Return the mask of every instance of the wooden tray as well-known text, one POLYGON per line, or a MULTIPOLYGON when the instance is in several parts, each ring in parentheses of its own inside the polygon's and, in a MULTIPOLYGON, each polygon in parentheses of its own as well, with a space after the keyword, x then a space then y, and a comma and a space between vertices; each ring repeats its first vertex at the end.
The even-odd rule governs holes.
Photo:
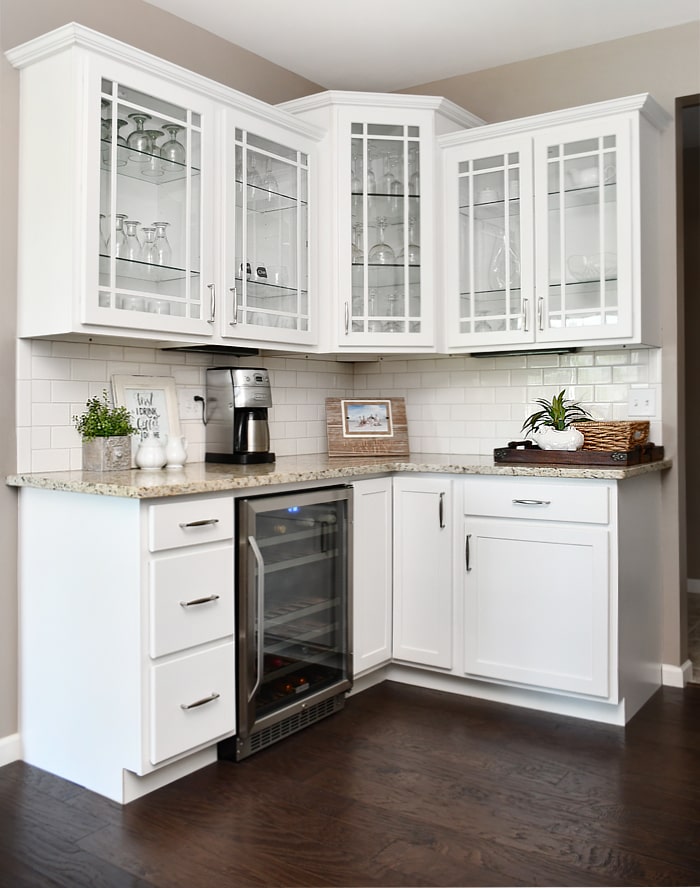
POLYGON ((639 445, 628 451, 593 451, 589 450, 567 451, 542 450, 530 441, 508 442, 507 447, 494 449, 494 462, 500 464, 515 464, 577 466, 597 466, 618 467, 631 466, 664 459, 664 448, 650 443, 639 445))

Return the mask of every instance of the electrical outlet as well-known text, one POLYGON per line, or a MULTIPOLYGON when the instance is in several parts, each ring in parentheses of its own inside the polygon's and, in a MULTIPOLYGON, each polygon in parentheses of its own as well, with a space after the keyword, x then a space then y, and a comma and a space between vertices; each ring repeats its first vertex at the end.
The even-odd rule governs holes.
POLYGON ((180 418, 184 420, 197 420, 202 418, 202 401, 195 401, 195 395, 204 399, 204 391, 199 389, 187 388, 178 391, 178 406, 180 418))
POLYGON ((656 390, 653 388, 633 388, 629 390, 628 405, 628 416, 656 416, 656 390))

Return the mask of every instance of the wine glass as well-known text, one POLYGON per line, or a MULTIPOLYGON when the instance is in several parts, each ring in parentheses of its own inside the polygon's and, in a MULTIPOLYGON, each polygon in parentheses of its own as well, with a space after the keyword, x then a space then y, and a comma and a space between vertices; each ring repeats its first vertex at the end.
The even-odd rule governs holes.
POLYGON ((395 255, 393 250, 390 245, 385 242, 385 231, 387 223, 386 217, 378 217, 376 221, 378 232, 378 242, 370 249, 369 256, 369 262, 373 264, 392 264, 395 260, 395 255))
POLYGON ((128 218, 126 214, 115 214, 115 242, 114 255, 118 258, 124 258, 126 251, 126 236, 124 228, 124 223, 128 218))
POLYGON ((268 201, 273 201, 279 193, 279 185, 272 171, 271 164, 271 160, 268 158, 266 162, 266 169, 264 177, 261 184, 263 189, 267 192, 266 197, 268 201))
POLYGON ((167 237, 167 228, 170 223, 166 222, 152 222, 155 229, 155 263, 159 265, 170 266, 172 262, 172 249, 167 237))
POLYGON ((409 166, 412 171, 409 177, 409 194, 414 195, 420 195, 420 184, 419 161, 418 146, 409 148, 409 166))
POLYGON ((363 264, 364 256, 362 248, 362 225, 359 223, 353 226, 352 258, 352 264, 363 264))
POLYGON ((125 219, 123 223, 125 236, 126 240, 124 258, 131 261, 139 260, 141 257, 142 248, 137 231, 140 221, 125 219))
POLYGON ((140 260, 143 262, 151 264, 156 264, 156 245, 155 241, 156 231, 155 227, 149 227, 151 226, 141 228, 144 239, 141 250, 140 260))
POLYGON ((249 156, 246 177, 248 185, 248 196, 249 200, 253 200, 258 195, 258 191, 262 186, 262 179, 257 169, 254 156, 249 156))
POLYGON ((170 138, 160 146, 160 153, 164 170, 173 171, 185 164, 186 158, 186 149, 176 138, 178 132, 184 129, 184 126, 171 123, 165 123, 163 128, 170 138))
POLYGON ((147 162, 150 144, 150 137, 144 129, 144 123, 152 118, 148 115, 138 112, 127 115, 134 122, 135 128, 127 138, 127 146, 135 153, 131 153, 129 157, 132 161, 143 163, 147 162))
POLYGON ((409 217, 408 224, 408 244, 405 251, 401 250, 398 257, 402 263, 407 255, 409 265, 420 265, 420 246, 417 244, 415 234, 415 225, 416 221, 415 217, 409 217))
POLYGON ((149 157, 147 162, 142 171, 144 176, 152 178, 156 178, 164 175, 161 158, 161 150, 157 143, 157 139, 165 134, 160 130, 144 130, 149 137, 149 145, 148 149, 149 157))
POLYGON ((99 217, 99 251, 100 255, 109 255, 109 236, 105 231, 104 222, 105 224, 106 215, 100 212, 99 217))

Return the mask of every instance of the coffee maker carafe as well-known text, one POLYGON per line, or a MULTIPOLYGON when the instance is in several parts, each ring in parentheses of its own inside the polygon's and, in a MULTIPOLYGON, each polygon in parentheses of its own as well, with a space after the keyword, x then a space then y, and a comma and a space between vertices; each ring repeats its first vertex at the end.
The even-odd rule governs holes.
POLYGON ((275 462, 275 454, 270 451, 270 439, 268 421, 268 410, 272 405, 268 370, 257 368, 230 368, 208 368, 206 372, 206 461, 245 464, 275 462))

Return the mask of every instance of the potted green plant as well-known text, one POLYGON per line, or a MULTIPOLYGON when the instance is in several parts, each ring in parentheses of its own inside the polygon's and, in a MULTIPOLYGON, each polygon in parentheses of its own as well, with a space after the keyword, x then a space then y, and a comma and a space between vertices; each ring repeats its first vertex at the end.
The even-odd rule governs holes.
POLYGON ((533 413, 526 419, 521 428, 541 448, 547 450, 561 450, 574 451, 580 449, 584 442, 583 434, 572 423, 591 420, 590 413, 573 400, 565 398, 565 388, 549 400, 543 398, 535 399, 542 409, 533 413))
POLYGON ((130 414, 126 407, 113 407, 108 398, 107 392, 103 390, 102 397, 92 397, 87 400, 85 413, 73 417, 74 424, 82 439, 82 450, 83 470, 88 471, 128 470, 131 466, 131 437, 137 430, 132 423, 130 414))

